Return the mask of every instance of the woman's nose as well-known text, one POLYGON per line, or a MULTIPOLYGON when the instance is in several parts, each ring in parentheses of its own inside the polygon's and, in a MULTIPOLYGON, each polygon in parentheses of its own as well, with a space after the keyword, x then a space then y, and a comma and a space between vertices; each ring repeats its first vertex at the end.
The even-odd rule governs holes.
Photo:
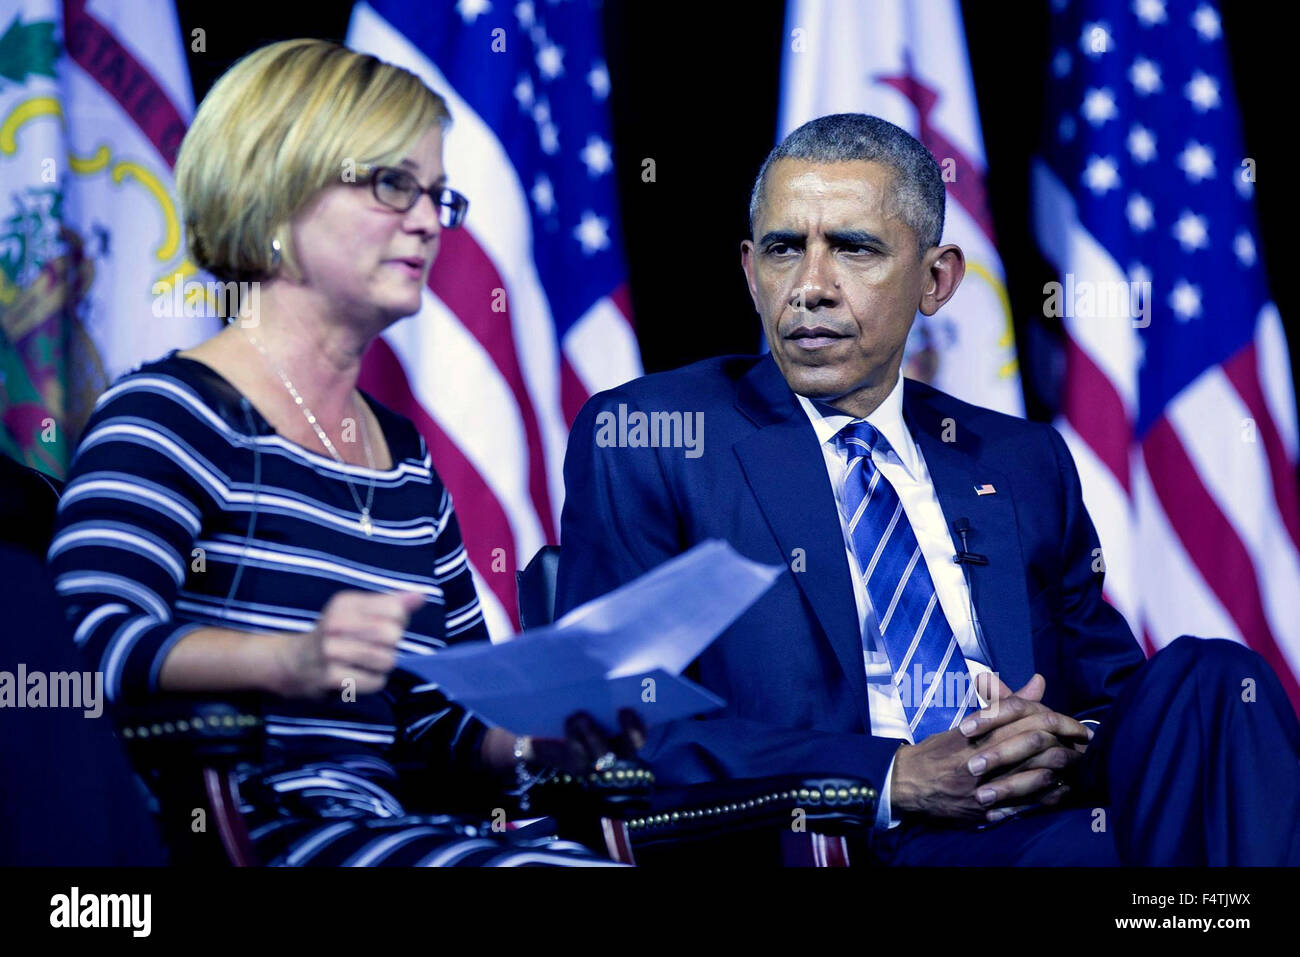
POLYGON ((428 192, 420 194, 414 206, 407 211, 404 226, 411 231, 419 231, 431 236, 436 236, 441 232, 440 211, 432 196, 428 192))

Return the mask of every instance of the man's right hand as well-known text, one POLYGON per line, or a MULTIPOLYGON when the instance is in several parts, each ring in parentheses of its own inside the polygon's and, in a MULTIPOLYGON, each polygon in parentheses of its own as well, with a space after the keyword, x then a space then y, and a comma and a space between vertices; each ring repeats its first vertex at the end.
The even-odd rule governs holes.
POLYGON ((1035 676, 1020 690, 1012 694, 999 680, 995 686, 989 678, 981 691, 990 706, 976 713, 979 731, 967 737, 959 728, 930 736, 917 745, 901 745, 895 757, 890 798, 892 809, 946 818, 995 821, 1018 809, 1037 803, 1055 805, 1069 790, 1055 785, 1060 771, 1082 755, 1071 741, 1086 742, 1092 733, 1073 718, 1054 712, 1039 703, 1043 692, 1042 676, 1035 676), (970 765, 974 758, 984 758, 984 767, 970 765))

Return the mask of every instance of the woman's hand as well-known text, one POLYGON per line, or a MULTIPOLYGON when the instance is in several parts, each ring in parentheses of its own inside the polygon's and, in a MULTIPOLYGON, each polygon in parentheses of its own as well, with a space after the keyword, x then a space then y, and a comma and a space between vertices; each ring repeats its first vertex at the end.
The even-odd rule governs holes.
POLYGON ((314 697, 351 690, 358 694, 374 693, 382 689, 396 661, 396 646, 411 616, 425 601, 424 595, 413 592, 382 594, 345 589, 333 595, 323 609, 313 630, 305 635, 284 635, 277 654, 278 674, 274 690, 287 697, 314 697))

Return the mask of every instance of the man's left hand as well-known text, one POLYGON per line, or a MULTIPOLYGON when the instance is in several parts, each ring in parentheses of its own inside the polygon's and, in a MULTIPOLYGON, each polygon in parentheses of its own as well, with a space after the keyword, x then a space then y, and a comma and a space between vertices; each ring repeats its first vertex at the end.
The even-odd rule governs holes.
POLYGON ((980 792, 981 800, 987 795, 987 820, 996 822, 1035 805, 1055 806, 1069 793, 1070 787, 1061 780, 1061 774, 1082 756, 1093 734, 1092 730, 1070 717, 1054 711, 1041 703, 1046 679, 1036 673, 1020 691, 1013 692, 995 675, 988 673, 977 677, 977 689, 990 705, 962 723, 961 731, 980 749, 967 765, 973 775, 982 778, 980 792), (1026 780, 1028 775, 1042 781, 1033 803, 1007 806, 1002 803, 1011 780, 1026 780))

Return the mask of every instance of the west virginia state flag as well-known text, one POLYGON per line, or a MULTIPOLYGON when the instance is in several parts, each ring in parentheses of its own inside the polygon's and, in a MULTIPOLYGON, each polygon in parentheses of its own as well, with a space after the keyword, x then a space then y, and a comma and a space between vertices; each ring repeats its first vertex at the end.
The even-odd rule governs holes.
POLYGON ((0 452, 61 477, 90 406, 107 383, 140 362, 194 343, 215 331, 215 320, 167 315, 172 281, 195 271, 187 261, 171 169, 194 108, 184 46, 171 0, 6 0, 0 4, 0 284, 0 452))
POLYGON ((903 372, 971 403, 1015 415, 1025 414, 1010 306, 985 190, 984 146, 958 0, 789 0, 787 14, 778 136, 782 138, 800 125, 820 115, 848 112, 875 114, 909 131, 933 153, 940 165, 948 196, 943 242, 960 245, 967 259, 966 276, 951 300, 933 318, 917 314, 906 348, 903 372))

